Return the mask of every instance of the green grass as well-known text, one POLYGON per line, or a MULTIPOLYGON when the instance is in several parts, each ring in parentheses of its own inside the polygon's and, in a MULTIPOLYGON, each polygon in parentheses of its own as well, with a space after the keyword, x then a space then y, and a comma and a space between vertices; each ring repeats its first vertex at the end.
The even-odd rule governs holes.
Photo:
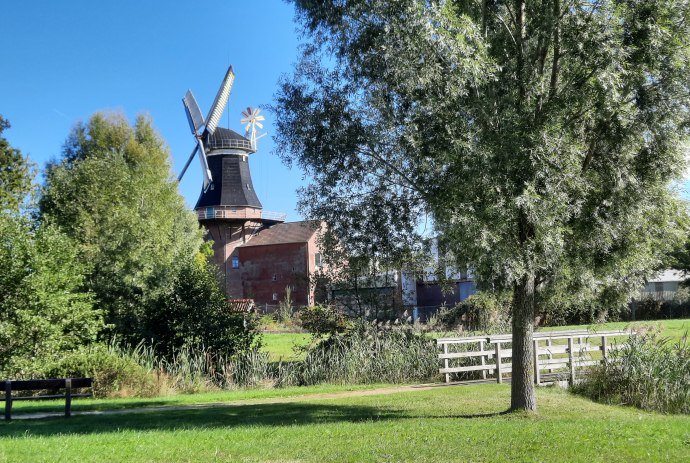
POLYGON ((268 352, 272 361, 280 361, 278 360, 289 361, 300 360, 304 358, 305 353, 294 349, 297 347, 302 347, 310 344, 312 337, 309 333, 295 333, 287 332, 285 333, 262 333, 262 346, 261 350, 268 352))
POLYGON ((540 331, 563 331, 579 329, 589 329, 593 331, 616 330, 628 328, 653 327, 659 327, 661 337, 667 337, 673 341, 677 341, 685 334, 690 332, 690 319, 672 319, 670 320, 638 321, 634 322, 612 322, 599 324, 585 325, 575 325, 546 327, 540 328, 540 331))
POLYGON ((276 404, 257 404, 178 411, 162 411, 106 416, 75 416, 68 420, 60 418, 0 423, 0 462, 107 461, 175 462, 180 461, 315 461, 321 462, 454 461, 557 461, 578 462, 687 461, 690 454, 690 417, 647 413, 635 409, 597 404, 555 388, 539 388, 538 393, 539 413, 532 415, 503 413, 509 401, 509 387, 504 385, 475 385, 375 396, 300 401, 276 404))

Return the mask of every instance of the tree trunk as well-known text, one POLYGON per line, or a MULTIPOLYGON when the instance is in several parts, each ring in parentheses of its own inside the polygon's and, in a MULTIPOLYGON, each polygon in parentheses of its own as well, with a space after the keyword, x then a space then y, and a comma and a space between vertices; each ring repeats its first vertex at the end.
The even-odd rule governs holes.
POLYGON ((519 410, 536 411, 536 399, 534 381, 533 330, 535 295, 535 279, 533 275, 526 275, 514 285, 514 303, 512 321, 512 355, 511 410, 519 410))

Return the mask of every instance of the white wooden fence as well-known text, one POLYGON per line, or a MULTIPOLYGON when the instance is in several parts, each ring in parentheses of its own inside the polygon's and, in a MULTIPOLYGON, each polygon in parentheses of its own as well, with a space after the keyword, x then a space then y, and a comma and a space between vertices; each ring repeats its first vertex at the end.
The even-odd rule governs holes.
MULTIPOLYGON (((577 368, 595 365, 607 358, 609 352, 619 346, 614 338, 623 338, 629 336, 631 332, 622 330, 616 331, 591 332, 584 330, 577 331, 547 332, 533 333, 535 367, 534 380, 536 384, 552 382, 566 374, 571 385, 575 380, 577 368)), ((486 380, 493 376, 498 383, 502 383, 506 374, 512 373, 512 350, 509 346, 512 340, 510 333, 505 335, 479 336, 437 339, 437 343, 441 351, 438 358, 444 363, 439 372, 445 375, 446 383, 450 382, 452 373, 481 372, 481 379, 486 380)))

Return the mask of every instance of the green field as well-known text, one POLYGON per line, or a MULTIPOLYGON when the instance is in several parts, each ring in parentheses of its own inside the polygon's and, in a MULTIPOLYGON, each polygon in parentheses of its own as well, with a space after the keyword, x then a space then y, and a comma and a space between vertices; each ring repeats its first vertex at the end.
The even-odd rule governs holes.
POLYGON ((437 388, 429 390, 360 397, 294 400, 286 403, 247 403, 186 410, 161 410, 117 415, 75 416, 69 419, 58 418, 0 423, 0 462, 91 462, 114 461, 166 462, 189 461, 310 461, 329 462, 420 461, 433 462, 456 461, 559 461, 576 462, 687 461, 690 454, 690 417, 647 413, 635 409, 597 404, 555 388, 538 389, 539 413, 532 415, 503 413, 509 401, 509 386, 491 384, 437 388))
POLYGON ((272 361, 292 361, 304 358, 304 352, 299 350, 299 347, 308 346, 312 340, 312 336, 308 333, 293 333, 289 332, 283 333, 273 333, 267 332, 262 334, 262 350, 268 352, 272 361))

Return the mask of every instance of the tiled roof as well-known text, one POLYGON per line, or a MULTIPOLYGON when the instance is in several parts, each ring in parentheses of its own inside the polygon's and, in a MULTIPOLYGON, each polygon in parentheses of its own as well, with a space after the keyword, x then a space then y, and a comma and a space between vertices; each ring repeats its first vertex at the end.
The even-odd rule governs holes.
POLYGON ((318 230, 318 222, 312 221, 302 221, 300 222, 290 222, 277 224, 269 228, 264 229, 259 232, 244 244, 240 247, 246 247, 293 243, 301 243, 308 242, 318 230))

